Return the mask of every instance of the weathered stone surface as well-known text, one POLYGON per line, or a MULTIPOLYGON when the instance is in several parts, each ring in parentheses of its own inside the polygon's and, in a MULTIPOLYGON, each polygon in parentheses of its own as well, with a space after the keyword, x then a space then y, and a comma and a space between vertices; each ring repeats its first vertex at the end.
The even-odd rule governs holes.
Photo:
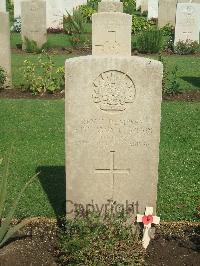
POLYGON ((0 3, 0 12, 6 12, 6 0, 1 0, 0 3))
POLYGON ((104 212, 112 206, 116 208, 127 209, 127 205, 131 206, 133 216, 145 210, 146 206, 156 207, 160 130, 162 87, 162 64, 158 61, 137 57, 131 57, 131 15, 116 12, 109 12, 105 13, 98 13, 93 15, 93 55, 89 56, 70 59, 66 61, 66 123, 66 156, 67 196, 67 214, 72 217, 78 203, 85 209, 89 206, 93 211, 104 212), (139 206, 133 210, 137 202, 139 206), (113 202, 117 202, 117 206, 112 204, 113 202))
POLYGON ((102 1, 98 3, 98 12, 123 12, 123 3, 118 0, 104 0, 104 1, 102 0, 102 1))
POLYGON ((126 56, 131 55, 131 26, 132 16, 122 13, 111 13, 97 13, 93 15, 92 20, 93 24, 92 47, 92 51, 93 55, 119 55, 126 56))
POLYGON ((158 26, 160 27, 163 27, 168 24, 175 26, 176 9, 177 1, 178 0, 161 0, 163 1, 159 1, 158 22, 158 26))
POLYGON ((200 5, 198 4, 182 3, 178 3, 177 7, 176 18, 175 37, 175 44, 179 41, 184 41, 184 42, 188 40, 192 41, 196 41, 199 42, 200 21, 200 5))
POLYGON ((158 18, 158 0, 148 0, 148 19, 157 18, 158 18))
POLYGON ((141 13, 149 11, 148 10, 148 0, 141 0, 141 13))
POLYGON ((74 203, 87 204, 95 204, 95 210, 101 209, 110 200, 126 205, 138 202, 139 206, 138 211, 144 212, 146 206, 156 207, 159 152, 162 82, 162 64, 158 61, 137 57, 88 56, 70 59, 66 61, 66 162, 67 188, 67 211, 69 215, 73 215, 74 203))
POLYGON ((10 31, 9 14, 5 12, 0 12, 0 66, 6 71, 7 75, 7 85, 11 85, 11 60, 10 41, 10 31))
POLYGON ((36 42, 38 46, 38 47, 42 47, 43 44, 47 42, 46 18, 46 2, 41 0, 31 0, 29 1, 23 1, 21 2, 22 20, 22 33, 23 45, 23 49, 25 49, 25 38, 27 38, 36 42))

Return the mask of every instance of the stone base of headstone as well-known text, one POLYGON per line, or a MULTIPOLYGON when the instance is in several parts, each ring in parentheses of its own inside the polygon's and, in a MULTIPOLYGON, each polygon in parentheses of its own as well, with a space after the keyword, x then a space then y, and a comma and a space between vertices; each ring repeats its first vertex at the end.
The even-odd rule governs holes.
POLYGON ((6 82, 6 86, 10 87, 12 82, 11 81, 11 59, 10 40, 10 26, 9 15, 8 13, 0 12, 0 65, 6 72, 7 78, 6 82))

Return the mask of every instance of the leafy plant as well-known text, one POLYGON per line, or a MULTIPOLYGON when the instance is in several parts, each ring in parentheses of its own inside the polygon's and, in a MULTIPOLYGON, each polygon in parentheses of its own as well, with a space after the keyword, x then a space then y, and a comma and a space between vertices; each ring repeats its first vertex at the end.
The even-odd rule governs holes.
POLYGON ((83 17, 87 22, 91 22, 92 18, 92 15, 97 11, 90 6, 86 5, 81 5, 79 8, 79 10, 83 17))
POLYGON ((89 40, 88 36, 81 34, 74 34, 71 36, 69 36, 69 41, 72 47, 76 49, 77 48, 86 48, 90 47, 91 43, 90 38, 89 40))
POLYGON ((132 224, 128 223, 127 218, 121 214, 115 215, 107 215, 104 219, 94 214, 89 214, 85 217, 79 216, 72 220, 64 220, 63 225, 59 234, 60 250, 61 250, 59 259, 62 265, 86 265, 90 266, 99 265, 141 265, 143 262, 143 250, 141 245, 138 240, 139 238, 139 230, 132 224))
POLYGON ((64 17, 64 26, 63 26, 66 33, 71 34, 71 35, 75 33, 76 34, 83 34, 85 32, 86 28, 86 19, 78 8, 73 10, 73 14, 71 15, 67 10, 67 16, 64 17))
POLYGON ((150 29, 152 25, 151 22, 147 21, 146 18, 145 18, 141 16, 139 16, 133 15, 132 18, 132 33, 135 34, 140 32, 143 31, 150 29))
POLYGON ((9 13, 10 21, 12 24, 14 21, 14 4, 12 0, 6 0, 6 8, 9 13))
MULTIPOLYGON (((28 187, 38 175, 39 174, 37 174, 30 179, 24 186, 19 193, 18 197, 15 200, 9 212, 7 217, 3 220, 3 213, 5 208, 5 204, 7 193, 7 188, 9 169, 9 159, 8 159, 5 165, 5 169, 1 179, 0 194, 0 248, 18 231, 28 223, 28 221, 24 220, 18 224, 14 226, 11 225, 12 220, 18 204, 22 196, 28 187)), ((2 164, 3 160, 2 158, 0 161, 0 165, 2 164)))
POLYGON ((163 71, 163 82, 162 86, 163 90, 163 95, 171 96, 176 95, 180 93, 181 93, 180 84, 180 83, 178 80, 178 66, 175 66, 170 73, 167 69, 166 60, 161 56, 163 55, 159 55, 159 61, 163 63, 164 70, 163 71))
POLYGON ((123 1, 124 13, 126 13, 132 15, 135 13, 136 9, 136 0, 123 0, 122 3, 123 1))
POLYGON ((135 41, 135 47, 139 52, 146 53, 157 53, 161 50, 162 46, 163 40, 162 32, 158 29, 154 29, 154 28, 143 32, 137 35, 135 41))
POLYGON ((4 69, 0 66, 0 89, 3 89, 6 81, 6 73, 4 69))
POLYGON ((47 41, 45 44, 44 43, 40 49, 37 44, 34 40, 29 40, 26 36, 24 41, 25 51, 28 53, 40 53, 45 50, 45 51, 49 49, 49 44, 47 41))
POLYGON ((87 0, 87 6, 88 6, 97 11, 98 7, 98 2, 101 2, 101 0, 87 0))
POLYGON ((174 47, 175 54, 176 53, 180 55, 183 55, 194 54, 200 51, 200 46, 197 41, 186 40, 185 42, 183 41, 181 41, 177 42, 175 46, 174 47))
POLYGON ((59 67, 60 68, 55 69, 55 64, 53 61, 51 56, 44 52, 44 53, 38 56, 38 59, 36 63, 32 63, 31 61, 27 60, 24 61, 22 69, 26 83, 24 84, 23 85, 25 89, 29 90, 35 94, 39 93, 43 93, 47 92, 52 93, 58 90, 61 90, 64 86, 64 66, 63 68, 59 67))

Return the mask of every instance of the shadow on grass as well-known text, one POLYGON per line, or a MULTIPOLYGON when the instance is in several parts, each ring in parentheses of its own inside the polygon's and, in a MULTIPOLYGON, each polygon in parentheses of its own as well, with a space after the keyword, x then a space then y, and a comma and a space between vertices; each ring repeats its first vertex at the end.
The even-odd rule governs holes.
POLYGON ((183 80, 191 84, 196 87, 200 88, 200 77, 187 77, 185 76, 180 78, 184 79, 183 80))
POLYGON ((37 173, 40 172, 39 179, 42 186, 48 197, 50 203, 54 211, 57 218, 58 219, 61 217, 65 216, 65 210, 66 192, 66 188, 65 167, 63 166, 39 166, 36 171, 37 173))

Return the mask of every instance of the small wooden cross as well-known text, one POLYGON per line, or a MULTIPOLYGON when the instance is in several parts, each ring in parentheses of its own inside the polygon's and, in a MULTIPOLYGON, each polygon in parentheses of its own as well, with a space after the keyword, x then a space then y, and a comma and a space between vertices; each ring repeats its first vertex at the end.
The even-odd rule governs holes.
POLYGON ((148 246, 150 242, 151 238, 150 234, 151 224, 159 224, 160 222, 160 218, 161 217, 153 216, 153 207, 146 207, 145 214, 143 215, 138 214, 137 217, 137 222, 142 223, 143 223, 144 227, 143 232, 143 240, 142 238, 143 247, 146 249, 148 246))

